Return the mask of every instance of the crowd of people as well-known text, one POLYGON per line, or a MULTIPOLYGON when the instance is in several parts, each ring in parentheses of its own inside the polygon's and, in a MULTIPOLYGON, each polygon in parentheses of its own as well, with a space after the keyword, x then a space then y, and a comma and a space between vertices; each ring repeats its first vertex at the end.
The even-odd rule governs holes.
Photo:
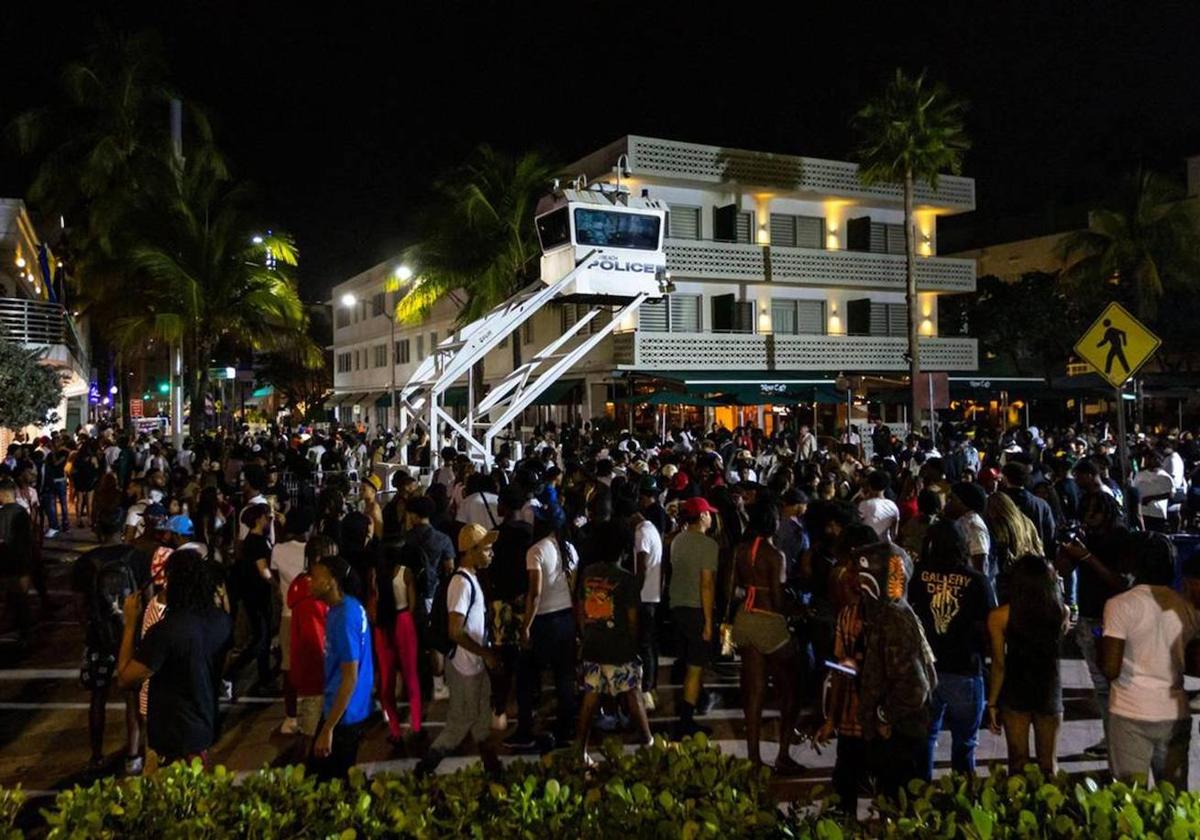
POLYGON ((345 775, 378 712, 391 744, 429 774, 471 736, 486 769, 495 768, 501 753, 573 748, 584 762, 597 727, 648 743, 655 709, 674 709, 670 738, 697 733, 715 696, 703 682, 720 663, 738 663, 748 757, 760 763, 765 705, 778 705, 776 771, 797 773, 793 745, 837 741, 834 786, 842 802, 932 776, 937 735, 950 731, 952 769, 973 773, 980 729, 1003 732, 1013 768, 1032 760, 1055 772, 1063 710, 1060 661, 1069 643, 1086 659, 1103 720, 1104 740, 1088 749, 1123 779, 1145 774, 1186 787, 1191 709, 1182 685, 1199 631, 1200 563, 1179 561, 1169 532, 1186 529, 1199 507, 1192 495, 1200 445, 1178 429, 1133 435, 1132 480, 1121 481, 1114 440, 1104 427, 1004 431, 944 424, 938 437, 896 436, 879 420, 829 439, 801 426, 785 430, 674 428, 664 438, 579 425, 539 428, 519 453, 506 445, 490 470, 453 445, 432 457, 424 434, 409 443, 397 468, 398 442, 382 429, 245 429, 172 446, 160 437, 91 429, 13 444, 0 468, 0 577, 18 634, 29 640, 31 587, 46 592, 41 547, 73 522, 93 529, 100 545, 79 557, 72 574, 86 637, 80 679, 91 695, 89 725, 93 762, 102 765, 105 710, 114 692, 126 701, 126 772, 139 773, 173 760, 206 756, 220 735, 220 702, 242 694, 284 697, 280 732, 294 742, 289 753, 328 777, 345 775), (445 701, 445 726, 430 740, 423 725, 431 703, 445 701), (668 654, 678 693, 664 698, 658 668, 668 654), (548 671, 554 703, 540 702, 548 671))

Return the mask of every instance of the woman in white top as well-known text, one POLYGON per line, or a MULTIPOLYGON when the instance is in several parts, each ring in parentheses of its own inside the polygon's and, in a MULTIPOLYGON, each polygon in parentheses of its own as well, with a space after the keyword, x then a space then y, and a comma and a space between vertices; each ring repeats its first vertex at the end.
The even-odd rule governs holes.
POLYGON ((533 719, 542 672, 548 667, 553 672, 557 701, 555 739, 560 745, 572 742, 576 716, 575 700, 576 634, 572 596, 574 576, 578 566, 578 555, 572 545, 559 535, 565 523, 565 513, 552 497, 544 496, 536 513, 533 535, 534 542, 526 554, 526 566, 529 583, 521 629, 522 655, 518 673, 517 687, 519 718, 517 731, 505 742, 510 748, 525 749, 533 746, 533 719))

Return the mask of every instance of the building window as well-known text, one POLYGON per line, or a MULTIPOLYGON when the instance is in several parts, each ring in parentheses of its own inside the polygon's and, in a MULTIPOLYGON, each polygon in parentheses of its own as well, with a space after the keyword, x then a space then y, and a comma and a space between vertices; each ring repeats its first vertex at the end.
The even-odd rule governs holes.
POLYGON ((659 300, 648 301, 639 308, 639 318, 638 329, 647 332, 700 332, 702 328, 701 319, 702 297, 698 295, 686 295, 676 294, 667 296, 659 300))
POLYGON ((344 328, 349 326, 351 322, 351 313, 349 309, 339 305, 335 310, 335 326, 338 328, 344 328))
POLYGON ((669 226, 668 231, 669 237, 679 239, 701 239, 701 208, 697 207, 678 205, 669 205, 669 226))
POLYGON ((387 344, 379 344, 374 347, 374 367, 383 367, 387 365, 387 344))
POLYGON ((735 241, 739 243, 752 243, 754 240, 753 234, 754 228, 754 215, 752 211, 742 211, 738 213, 735 222, 735 241))
POLYGON ((410 342, 407 338, 398 342, 399 351, 399 364, 406 364, 410 362, 410 355, 411 351, 410 346, 410 342))
POLYGON ((424 335, 418 335, 416 338, 416 357, 419 362, 425 358, 424 343, 425 339, 424 335))
POLYGON ((817 249, 823 248, 825 243, 824 226, 824 219, 820 217, 772 213, 770 217, 770 236, 772 246, 789 247, 799 247, 817 249))
POLYGON ((429 351, 431 355, 435 353, 438 341, 438 335, 436 331, 429 333, 429 351))
POLYGON ((337 373, 347 373, 351 371, 351 354, 347 352, 338 354, 337 359, 337 373))
POLYGON ((880 303, 872 301, 870 308, 870 334, 881 336, 907 336, 907 305, 902 303, 880 303))
POLYGON ((385 310, 385 292, 377 292, 372 298, 371 307, 372 305, 372 317, 376 317, 384 314, 385 310))
POLYGON ((771 303, 772 323, 772 333, 787 335, 816 335, 825 334, 824 302, 817 300, 773 299, 771 303))
POLYGON ((903 223, 897 224, 875 222, 871 222, 870 231, 869 250, 874 253, 905 254, 906 250, 903 223))

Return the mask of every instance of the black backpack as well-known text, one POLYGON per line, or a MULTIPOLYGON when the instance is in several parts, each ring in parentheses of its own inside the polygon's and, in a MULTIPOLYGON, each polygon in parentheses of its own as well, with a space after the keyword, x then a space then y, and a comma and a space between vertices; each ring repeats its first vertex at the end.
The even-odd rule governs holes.
POLYGON ((430 615, 428 640, 431 648, 451 658, 457 646, 451 639, 449 633, 448 588, 453 577, 460 575, 466 579, 470 588, 470 596, 468 614, 473 607, 476 597, 476 585, 469 575, 460 569, 453 572, 436 590, 430 615))
POLYGON ((125 599, 138 589, 137 581, 129 563, 132 554, 131 550, 123 555, 103 561, 96 570, 90 597, 89 610, 93 622, 97 640, 106 650, 118 650, 124 626, 123 607, 125 599))

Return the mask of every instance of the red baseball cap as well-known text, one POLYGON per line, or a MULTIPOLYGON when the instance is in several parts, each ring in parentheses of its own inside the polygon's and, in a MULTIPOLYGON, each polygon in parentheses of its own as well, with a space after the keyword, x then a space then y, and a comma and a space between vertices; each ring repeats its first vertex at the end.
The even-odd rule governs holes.
POLYGON ((687 518, 695 518, 704 513, 716 514, 717 510, 703 497, 692 497, 681 502, 681 511, 687 518))

